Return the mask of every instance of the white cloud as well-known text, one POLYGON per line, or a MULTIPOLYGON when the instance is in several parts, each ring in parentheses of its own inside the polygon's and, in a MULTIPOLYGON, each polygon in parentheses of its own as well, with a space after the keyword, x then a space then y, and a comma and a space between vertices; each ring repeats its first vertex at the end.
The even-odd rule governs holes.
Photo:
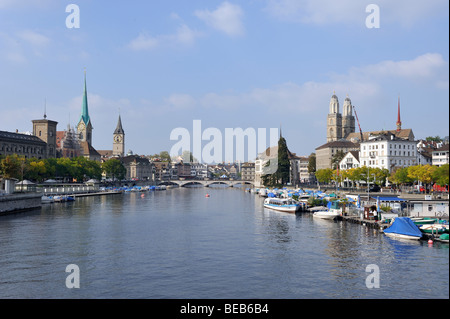
POLYGON ((245 29, 242 20, 244 15, 243 11, 239 5, 232 4, 225 1, 214 11, 204 10, 199 10, 195 11, 195 15, 202 20, 208 25, 230 36, 241 36, 245 34, 245 29))
POLYGON ((352 68, 345 74, 331 74, 327 80, 322 82, 312 81, 299 84, 290 82, 284 83, 268 88, 255 88, 247 92, 237 93, 225 93, 209 92, 198 98, 185 94, 174 94, 165 100, 167 106, 166 110, 200 107, 211 110, 239 110, 253 108, 256 112, 260 111, 277 113, 281 111, 293 112, 297 114, 311 114, 328 102, 334 90, 344 97, 348 93, 351 99, 362 105, 368 105, 390 93, 388 84, 392 81, 399 82, 398 78, 401 77, 403 82, 409 83, 421 86, 425 84, 433 83, 436 89, 448 89, 448 76, 446 72, 448 63, 444 61, 440 54, 428 53, 410 60, 394 61, 382 61, 376 64, 352 68))
POLYGON ((132 40, 128 45, 129 48, 135 51, 146 50, 150 50, 155 48, 159 46, 159 41, 157 38, 150 36, 149 35, 145 33, 141 33, 138 37, 132 40))
POLYGON ((203 35, 202 33, 192 29, 185 24, 181 24, 177 29, 174 34, 153 36, 149 35, 146 33, 140 33, 138 37, 134 39, 128 44, 128 48, 134 51, 139 51, 152 50, 158 48, 162 46, 176 46, 183 45, 187 46, 195 44, 195 40, 203 35))
POLYGON ((361 79, 372 79, 376 78, 377 80, 385 78, 403 78, 406 80, 413 82, 432 82, 439 86, 439 83, 443 81, 448 81, 448 63, 443 58, 441 54, 433 53, 426 53, 411 60, 393 61, 383 61, 379 63, 358 68, 352 68, 347 77, 351 77, 356 80, 361 79))
POLYGON ((23 40, 30 44, 31 46, 36 47, 43 47, 49 44, 51 40, 47 37, 34 31, 29 30, 25 30, 18 33, 18 37, 23 40))

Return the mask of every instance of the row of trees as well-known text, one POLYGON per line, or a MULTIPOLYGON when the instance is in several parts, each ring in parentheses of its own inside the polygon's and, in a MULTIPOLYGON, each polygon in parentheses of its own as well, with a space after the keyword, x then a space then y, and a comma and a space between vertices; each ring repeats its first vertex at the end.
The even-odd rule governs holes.
POLYGON ((83 157, 69 158, 65 158, 35 159, 37 158, 26 159, 25 157, 14 154, 6 156, 0 157, 0 176, 7 179, 14 178, 20 180, 26 179, 41 182, 48 179, 62 179, 65 181, 75 181, 82 182, 91 179, 101 179, 103 173, 112 178, 124 179, 126 170, 121 161, 114 158, 101 163, 87 159, 83 157))
POLYGON ((353 168, 345 170, 321 169, 315 172, 316 177, 319 182, 329 184, 332 180, 339 183, 345 180, 347 180, 353 183, 353 185, 362 181, 366 183, 369 182, 384 185, 388 179, 391 183, 398 185, 407 185, 416 184, 419 182, 425 185, 431 185, 435 183, 442 186, 449 184, 449 163, 439 167, 431 165, 419 165, 399 168, 391 173, 386 169, 362 167, 353 168))
POLYGON ((372 168, 368 169, 368 168, 364 166, 362 167, 353 168, 345 170, 329 169, 331 168, 317 170, 315 174, 317 180, 321 183, 325 183, 327 184, 333 181, 340 183, 346 180, 350 181, 354 185, 362 181, 366 183, 369 182, 369 183, 384 184, 386 180, 390 175, 388 169, 372 168))

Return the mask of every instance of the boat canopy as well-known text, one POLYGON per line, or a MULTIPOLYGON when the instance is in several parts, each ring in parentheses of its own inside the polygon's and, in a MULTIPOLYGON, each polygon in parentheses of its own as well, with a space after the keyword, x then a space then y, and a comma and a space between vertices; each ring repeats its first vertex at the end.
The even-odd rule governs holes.
POLYGON ((390 227, 384 230, 385 233, 394 233, 411 236, 415 236, 422 237, 422 233, 420 230, 409 217, 397 217, 394 221, 390 227))

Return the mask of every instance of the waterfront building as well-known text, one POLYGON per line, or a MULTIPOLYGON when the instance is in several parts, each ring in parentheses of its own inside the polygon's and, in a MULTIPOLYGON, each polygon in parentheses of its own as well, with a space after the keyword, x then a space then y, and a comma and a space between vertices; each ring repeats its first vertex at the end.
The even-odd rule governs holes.
POLYGON ((47 144, 41 139, 33 135, 14 133, 4 131, 0 131, 0 155, 4 156, 16 154, 20 156, 24 156, 25 158, 29 158, 46 159, 48 154, 47 149, 47 144))
POLYGON ((359 154, 361 152, 357 151, 349 151, 340 162, 339 165, 340 170, 345 170, 353 168, 357 168, 360 167, 359 154))
POLYGON ((384 169, 388 169, 390 173, 397 168, 417 165, 417 143, 413 140, 399 138, 396 135, 389 132, 383 132, 382 134, 371 136, 366 140, 361 143, 360 156, 360 160, 361 166, 374 167, 384 169))
POLYGON ((246 181, 254 181, 255 177, 255 163, 251 162, 246 162, 241 165, 241 180, 246 181))
POLYGON ((33 135, 37 137, 43 141, 47 144, 46 151, 46 158, 56 158, 56 138, 57 126, 58 122, 47 119, 47 116, 44 112, 44 118, 39 120, 32 120, 33 126, 33 135))
POLYGON ((360 146, 358 143, 354 143, 350 141, 341 139, 343 140, 329 142, 316 148, 316 170, 324 169, 328 168, 332 168, 332 160, 333 156, 339 152, 343 152, 345 154, 351 151, 359 151, 360 146))
POLYGON ((445 164, 449 164, 449 144, 446 144, 441 147, 437 149, 432 152, 432 164, 439 167, 445 164))
POLYGON ((126 169, 126 179, 129 180, 135 179, 138 180, 153 180, 153 165, 147 158, 136 155, 131 155, 124 157, 120 158, 121 161, 126 169))
POLYGON ((198 179, 205 179, 210 177, 210 174, 208 170, 208 165, 203 163, 199 163, 193 162, 195 163, 191 163, 191 177, 198 179))

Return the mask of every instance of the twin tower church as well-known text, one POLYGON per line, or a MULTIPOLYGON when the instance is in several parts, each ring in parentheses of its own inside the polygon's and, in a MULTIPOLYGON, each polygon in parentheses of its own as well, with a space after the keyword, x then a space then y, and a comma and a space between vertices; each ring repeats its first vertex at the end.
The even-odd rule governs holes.
POLYGON ((343 108, 343 112, 341 115, 339 108, 339 103, 338 98, 334 92, 331 98, 329 108, 329 113, 327 119, 327 142, 337 141, 338 140, 347 138, 350 134, 355 132, 355 118, 353 115, 353 109, 350 98, 347 96, 344 102, 343 108))

